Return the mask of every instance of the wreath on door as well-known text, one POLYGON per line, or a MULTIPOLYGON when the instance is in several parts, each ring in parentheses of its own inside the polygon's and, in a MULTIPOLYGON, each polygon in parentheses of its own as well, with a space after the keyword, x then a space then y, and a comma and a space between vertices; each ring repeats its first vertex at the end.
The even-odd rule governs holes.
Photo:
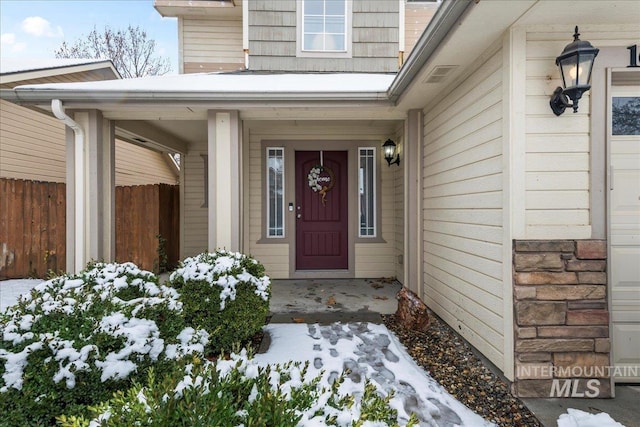
POLYGON ((325 166, 317 165, 312 168, 308 174, 308 185, 314 192, 318 192, 322 197, 322 203, 324 207, 326 204, 326 194, 335 186, 335 176, 332 170, 325 166))

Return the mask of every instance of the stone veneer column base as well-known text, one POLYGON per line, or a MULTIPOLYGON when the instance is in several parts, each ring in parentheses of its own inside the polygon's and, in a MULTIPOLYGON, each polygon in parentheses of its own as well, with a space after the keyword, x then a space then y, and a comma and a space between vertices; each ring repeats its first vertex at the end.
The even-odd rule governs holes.
POLYGON ((608 368, 610 361, 609 317, 607 301, 607 245, 605 240, 515 240, 513 244, 514 299, 515 379, 512 388, 514 395, 521 397, 591 397, 596 398, 611 397, 610 379, 608 368))

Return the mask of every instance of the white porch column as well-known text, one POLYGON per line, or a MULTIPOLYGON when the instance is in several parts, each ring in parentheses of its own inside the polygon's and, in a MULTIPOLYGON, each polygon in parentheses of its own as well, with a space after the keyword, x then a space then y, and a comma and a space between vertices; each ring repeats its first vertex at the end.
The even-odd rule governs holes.
POLYGON ((92 110, 73 113, 73 118, 84 131, 84 137, 82 151, 82 160, 78 161, 74 154, 76 149, 73 132, 67 128, 67 271, 78 272, 83 269, 88 261, 93 260, 112 261, 115 257, 115 129, 113 123, 103 118, 99 111, 92 110), (76 208, 77 204, 83 206, 80 213, 76 208), (79 178, 81 183, 76 185, 79 178))
POLYGON ((404 186, 405 214, 404 223, 404 269, 405 285, 422 299, 423 279, 423 235, 422 212, 422 156, 423 134, 423 110, 414 109, 409 111, 405 126, 404 158, 402 159, 405 165, 404 186))
POLYGON ((235 251, 240 251, 241 233, 241 152, 240 121, 237 111, 231 111, 209 110, 208 115, 208 180, 207 184, 208 206, 208 248, 210 252, 220 248, 235 251))

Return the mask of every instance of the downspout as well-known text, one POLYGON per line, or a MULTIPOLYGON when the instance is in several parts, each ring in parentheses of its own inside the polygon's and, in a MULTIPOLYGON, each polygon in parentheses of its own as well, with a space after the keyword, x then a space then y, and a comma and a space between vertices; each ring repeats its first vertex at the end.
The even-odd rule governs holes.
POLYGON ((242 4, 242 18, 243 40, 243 48, 245 64, 245 69, 249 70, 249 4, 248 0, 244 0, 242 4))
POLYGON ((74 273, 78 272, 84 267, 85 229, 84 206, 84 144, 85 136, 84 131, 80 125, 67 115, 60 99, 53 99, 51 105, 53 115, 74 131, 74 191, 75 195, 74 214, 75 235, 74 264, 74 273))

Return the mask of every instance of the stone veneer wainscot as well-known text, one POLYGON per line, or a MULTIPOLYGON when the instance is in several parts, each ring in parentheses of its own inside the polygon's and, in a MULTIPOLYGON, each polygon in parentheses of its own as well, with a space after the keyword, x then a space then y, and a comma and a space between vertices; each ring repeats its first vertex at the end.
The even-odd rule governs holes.
POLYGON ((600 381, 598 398, 611 397, 610 377, 593 377, 593 371, 605 371, 610 362, 609 315, 607 301, 607 246, 604 240, 521 240, 514 242, 513 266, 514 274, 515 363, 516 375, 513 385, 513 393, 520 397, 549 397, 554 379, 560 379, 561 385, 569 378, 577 387, 572 393, 580 398, 587 389, 587 381, 596 378, 600 381), (571 374, 584 373, 582 376, 560 376, 569 367, 571 374))

